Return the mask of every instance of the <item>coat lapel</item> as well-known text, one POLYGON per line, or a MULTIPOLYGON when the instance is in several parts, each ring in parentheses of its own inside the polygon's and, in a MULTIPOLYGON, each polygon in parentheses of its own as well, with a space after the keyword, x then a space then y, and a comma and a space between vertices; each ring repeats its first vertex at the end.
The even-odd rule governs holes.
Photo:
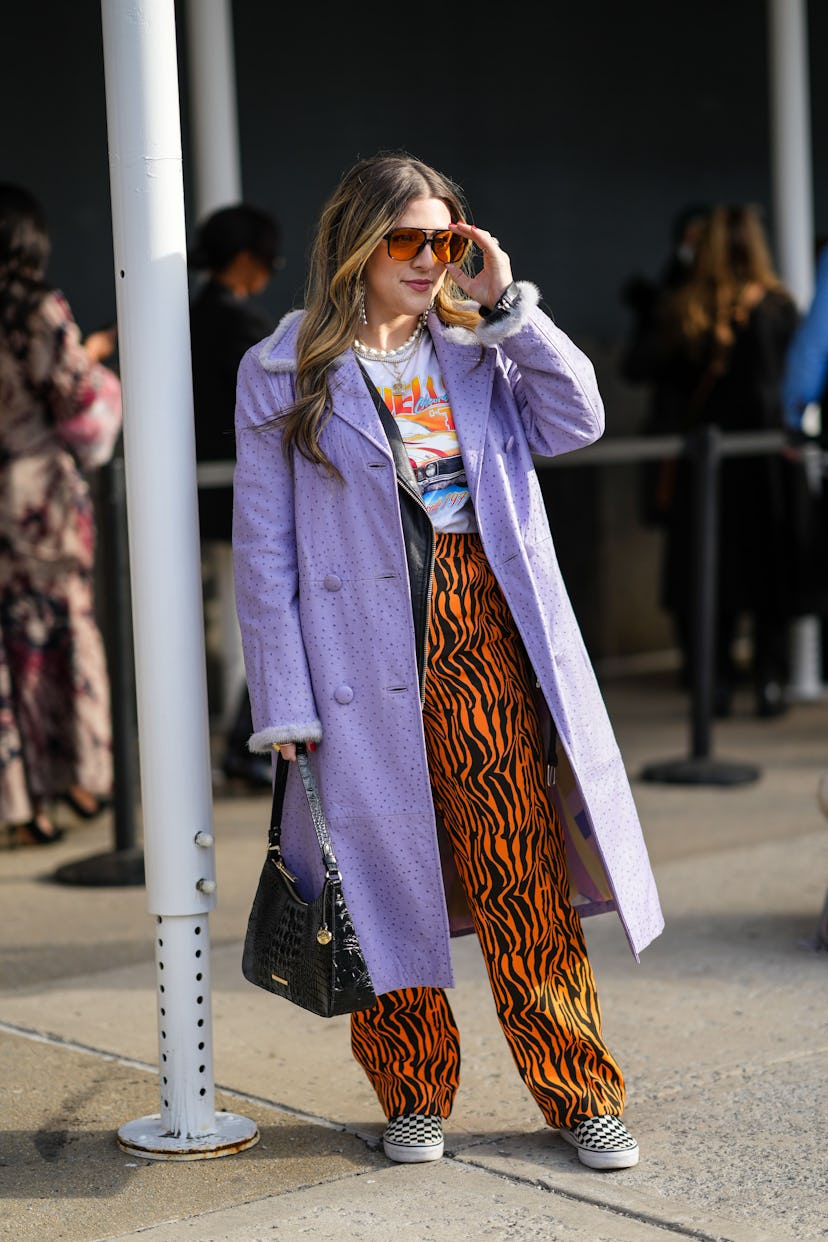
POLYGON ((391 451, 377 411, 355 357, 350 350, 337 360, 334 376, 330 377, 334 414, 367 438, 391 459, 391 451))

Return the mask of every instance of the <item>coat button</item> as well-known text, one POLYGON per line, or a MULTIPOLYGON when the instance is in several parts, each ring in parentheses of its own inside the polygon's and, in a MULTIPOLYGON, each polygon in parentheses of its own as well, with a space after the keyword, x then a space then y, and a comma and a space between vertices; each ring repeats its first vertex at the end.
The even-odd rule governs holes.
POLYGON ((328 574, 324 580, 324 587, 329 591, 337 591, 341 589, 342 583, 341 579, 335 574, 328 574))
POLYGON ((344 684, 337 687, 334 692, 334 698, 339 704, 346 705, 352 701, 354 696, 354 690, 349 686, 344 684))

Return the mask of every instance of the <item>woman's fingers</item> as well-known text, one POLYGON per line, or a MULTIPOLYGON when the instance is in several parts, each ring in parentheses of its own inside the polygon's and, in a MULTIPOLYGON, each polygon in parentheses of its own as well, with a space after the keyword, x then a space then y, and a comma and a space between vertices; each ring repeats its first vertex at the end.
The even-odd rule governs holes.
POLYGON ((486 230, 463 222, 455 222, 450 225, 452 230, 470 239, 482 254, 482 269, 471 277, 454 263, 446 265, 455 283, 471 298, 484 306, 492 307, 512 282, 513 278, 509 256, 502 248, 498 238, 486 230))
POLYGON ((286 742, 281 744, 273 744, 273 749, 287 761, 294 761, 296 758, 296 748, 295 744, 286 742))
MULTIPOLYGON (((292 742, 287 742, 283 743, 273 743, 272 748, 276 753, 281 755, 285 760, 292 761, 296 760, 296 744, 292 742)), ((312 752, 316 751, 317 743, 309 740, 306 744, 308 751, 312 752)))

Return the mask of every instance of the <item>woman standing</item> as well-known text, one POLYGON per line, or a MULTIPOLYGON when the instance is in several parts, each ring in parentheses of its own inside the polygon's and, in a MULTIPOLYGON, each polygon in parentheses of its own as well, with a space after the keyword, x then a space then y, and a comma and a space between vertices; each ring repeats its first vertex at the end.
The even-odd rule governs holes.
MULTIPOLYGON (((271 337, 245 355, 238 380, 234 533, 237 599, 255 724, 250 749, 294 759, 296 741, 314 742, 319 781, 351 910, 379 999, 352 1017, 352 1045, 388 1120, 383 1146, 390 1159, 413 1162, 439 1158, 459 1079, 459 1036, 444 989, 454 984, 441 853, 451 860, 483 951, 499 1018, 519 1071, 545 1118, 592 1168, 626 1168, 638 1161, 638 1145, 621 1120, 626 1093, 621 1070, 606 1045, 579 916, 616 909, 636 955, 663 927, 658 898, 622 760, 558 569, 532 455, 573 451, 602 434, 603 411, 590 362, 538 307, 538 289, 513 280, 508 255, 491 233, 471 225, 460 191, 449 179, 405 152, 366 159, 347 172, 322 212, 311 258, 305 309, 286 316, 271 337), (545 781, 550 719, 558 735, 559 789, 568 793, 567 836, 545 781)), ((319 887, 319 856, 297 773, 291 770, 285 804, 283 850, 306 896, 319 887)))
POLYGON ((19 843, 49 844, 61 838, 48 813, 48 802, 61 798, 86 819, 100 812, 112 788, 109 686, 103 645, 95 617, 93 587, 95 536, 93 504, 85 474, 110 458, 121 426, 120 384, 113 372, 99 364, 114 349, 114 333, 95 333, 84 344, 64 296, 44 283, 50 245, 42 208, 25 188, 0 184, 0 818, 19 843))
MULTIPOLYGON (((724 432, 783 430, 781 391, 786 355, 799 318, 795 302, 774 271, 761 219, 755 207, 737 204, 716 206, 702 231, 688 281, 664 304, 661 325, 661 372, 678 396, 679 430, 685 434, 702 425, 714 425, 724 432)), ((734 647, 741 618, 748 617, 752 628, 753 670, 757 714, 764 717, 779 715, 786 707, 784 688, 788 678, 789 620, 794 609, 796 546, 792 539, 790 490, 795 478, 781 455, 725 457, 721 466, 718 553, 716 656, 716 706, 719 716, 728 714, 737 677, 734 647)), ((680 460, 668 525, 663 598, 693 658, 693 466, 680 460)))

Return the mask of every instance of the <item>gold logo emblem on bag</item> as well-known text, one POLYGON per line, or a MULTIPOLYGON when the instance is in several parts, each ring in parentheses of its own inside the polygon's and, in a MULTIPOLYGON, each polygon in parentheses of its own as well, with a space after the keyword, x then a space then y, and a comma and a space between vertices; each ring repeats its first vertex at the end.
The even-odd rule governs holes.
POLYGON ((323 945, 328 944, 333 938, 331 932, 325 924, 321 926, 316 935, 317 942, 323 945))

